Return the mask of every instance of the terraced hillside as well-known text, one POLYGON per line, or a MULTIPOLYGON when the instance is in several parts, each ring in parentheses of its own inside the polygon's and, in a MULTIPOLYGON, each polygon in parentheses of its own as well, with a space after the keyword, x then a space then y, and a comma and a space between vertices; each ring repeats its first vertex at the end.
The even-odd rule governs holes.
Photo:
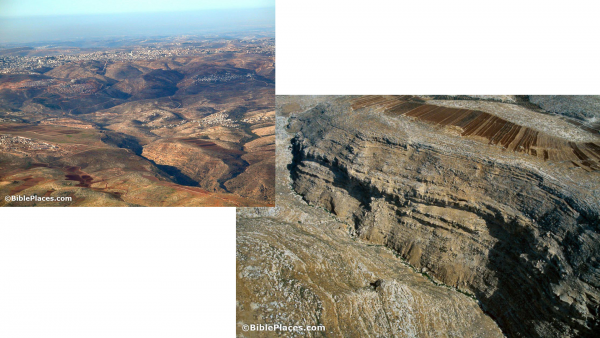
POLYGON ((497 115, 471 109, 464 109, 440 106, 423 102, 415 102, 414 97, 408 96, 385 98, 381 96, 358 98, 352 104, 352 109, 371 108, 380 109, 389 116, 407 116, 442 126, 453 126, 458 128, 461 136, 477 138, 489 144, 501 146, 502 148, 516 152, 520 152, 535 156, 545 161, 562 162, 567 161, 586 170, 600 170, 600 140, 589 135, 590 142, 575 142, 553 136, 547 133, 543 132, 511 122, 497 115))

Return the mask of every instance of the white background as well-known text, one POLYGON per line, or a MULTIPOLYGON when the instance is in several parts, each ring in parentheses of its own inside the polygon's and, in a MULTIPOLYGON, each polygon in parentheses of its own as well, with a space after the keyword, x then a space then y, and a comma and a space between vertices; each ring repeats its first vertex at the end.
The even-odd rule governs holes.
POLYGON ((403 1, 373 0, 365 1, 349 0, 343 1, 306 0, 302 1, 277 1, 277 94, 545 94, 600 94, 600 6, 598 1, 514 0, 491 1, 473 0, 419 0, 403 1))
POLYGON ((75 208, 68 210, 60 208, 6 208, 0 211, 2 218, 0 226, 0 338, 29 337, 85 338, 90 337, 235 337, 235 208, 75 208))
MULTIPOLYGON (((60 209, 22 209, 0 210, 0 337, 235 337, 235 210, 230 208, 60 209)), ((277 1, 277 94, 600 94, 599 6, 590 1, 323 1, 277 1)))

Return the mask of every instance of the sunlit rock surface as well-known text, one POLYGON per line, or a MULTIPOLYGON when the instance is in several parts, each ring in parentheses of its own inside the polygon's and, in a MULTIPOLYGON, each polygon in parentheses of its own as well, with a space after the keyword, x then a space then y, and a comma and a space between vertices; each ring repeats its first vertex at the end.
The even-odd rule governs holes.
MULTIPOLYGON (((319 98, 297 97, 279 97, 277 105, 283 115, 292 114, 285 128, 292 137, 290 167, 292 189, 309 203, 325 209, 349 226, 357 241, 389 248, 418 270, 425 271, 436 280, 474 296, 508 337, 592 337, 599 332, 600 268, 600 171, 600 139, 597 130, 572 120, 565 114, 549 112, 523 99, 463 97, 455 100, 448 97, 372 96, 319 98), (321 100, 320 104, 307 105, 312 100, 321 100)), ((384 255, 351 253, 346 246, 332 250, 371 262, 380 262, 384 255)), ((390 269, 399 269, 402 265, 391 260, 383 264, 390 269)), ((373 278, 387 279, 392 273, 383 271, 373 278)), ((435 296, 439 305, 444 302, 442 296, 435 296)), ((308 250, 317 258, 319 250, 308 250)), ((333 275, 330 283, 341 283, 333 275)), ((453 316, 453 311, 444 311, 445 316, 453 316)), ((466 314, 455 314, 466 319, 466 314)))

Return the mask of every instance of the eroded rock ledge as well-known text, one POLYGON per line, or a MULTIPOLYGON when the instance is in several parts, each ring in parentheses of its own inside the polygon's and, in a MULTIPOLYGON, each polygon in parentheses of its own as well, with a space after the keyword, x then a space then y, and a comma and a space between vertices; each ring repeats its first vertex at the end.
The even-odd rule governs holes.
POLYGON ((307 202, 323 207, 354 226, 353 232, 362 239, 391 248, 417 268, 423 269, 442 282, 473 294, 508 336, 563 337, 591 336, 600 329, 599 311, 600 293, 600 173, 592 167, 582 168, 565 161, 552 161, 523 152, 512 151, 484 142, 476 136, 464 136, 456 126, 443 126, 403 115, 391 117, 382 106, 356 106, 357 98, 337 98, 293 117, 287 129, 296 136, 292 140, 292 162, 289 167, 294 188, 307 202))
MULTIPOLYGON (((238 208, 237 213, 236 238, 236 306, 237 337, 270 337, 277 335, 286 337, 503 337, 502 332, 494 321, 483 311, 475 300, 450 288, 432 283, 424 274, 418 273, 389 248, 353 237, 348 234, 348 226, 322 208, 308 205, 299 195, 292 191, 289 168, 292 161, 290 145, 291 135, 286 132, 287 118, 278 107, 277 123, 277 208, 238 208), (327 330, 318 332, 244 332, 244 324, 321 325, 327 330)), ((324 98, 308 98, 304 104, 313 105, 324 98)))

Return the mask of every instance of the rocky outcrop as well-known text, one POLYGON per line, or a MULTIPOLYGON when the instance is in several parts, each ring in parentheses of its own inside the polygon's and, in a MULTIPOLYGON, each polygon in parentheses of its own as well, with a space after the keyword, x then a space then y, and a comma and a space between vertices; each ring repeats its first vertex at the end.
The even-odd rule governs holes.
MULTIPOLYGON (((289 337, 502 337, 502 333, 495 322, 481 309, 475 299, 450 287, 435 283, 424 273, 417 271, 390 249, 350 235, 350 226, 324 209, 309 205, 291 189, 290 169, 292 165, 291 135, 284 130, 289 118, 281 115, 281 104, 278 108, 276 180, 277 208, 238 208, 236 243, 236 287, 237 337, 271 337, 275 335, 289 337), (283 332, 242 331, 244 324, 277 324, 289 326, 322 326, 325 331, 283 332)), ((310 98, 297 107, 314 105, 320 98, 310 98)))
POLYGON ((581 130, 553 135, 551 130, 538 130, 523 126, 508 114, 494 114, 493 108, 478 112, 472 120, 480 119, 480 126, 459 123, 459 118, 469 115, 466 111, 445 111, 439 117, 430 112, 438 106, 434 100, 412 97, 351 98, 341 97, 324 102, 292 118, 287 129, 296 136, 291 141, 293 158, 290 168, 294 190, 310 203, 324 208, 352 226, 353 233, 362 240, 392 249, 417 269, 425 271, 438 281, 473 295, 481 302, 481 306, 510 337, 591 337, 600 330, 600 173, 597 166, 599 155, 595 150, 600 141, 593 133, 584 141, 569 139, 569 135, 580 135, 581 130), (533 135, 543 134, 558 155, 552 159, 539 154, 533 135), (513 140, 505 144, 491 140, 502 140, 496 132, 520 129, 513 140), (580 144, 590 145, 583 151, 587 159, 580 159, 580 144))

